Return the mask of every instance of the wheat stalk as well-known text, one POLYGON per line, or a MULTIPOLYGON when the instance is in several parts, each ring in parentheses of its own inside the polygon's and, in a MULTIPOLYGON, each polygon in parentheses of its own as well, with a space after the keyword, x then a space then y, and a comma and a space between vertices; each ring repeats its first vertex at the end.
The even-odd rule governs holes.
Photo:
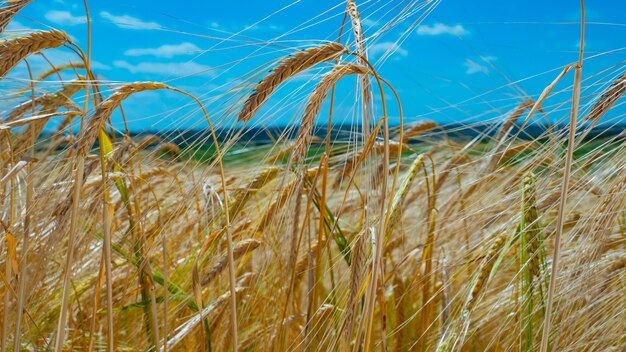
POLYGON ((557 218, 557 223, 552 260, 552 266, 547 298, 547 303, 541 342, 540 352, 548 352, 549 336, 551 328, 551 321, 552 309, 556 286, 556 279, 560 257, 560 245, 564 219, 565 215, 565 208, 567 199, 574 148, 576 127, 577 122, 580 99, 584 46, 585 18, 584 0, 581 0, 582 16, 581 25, 580 49, 578 62, 575 66, 575 70, 570 117, 565 165, 562 180, 560 201, 559 204, 559 214, 557 218))
POLYGON ((27 267, 28 259, 28 255, 30 251, 31 232, 33 225, 33 219, 32 215, 35 209, 33 209, 34 183, 32 167, 31 162, 27 166, 26 192, 25 213, 23 227, 24 233, 22 245, 21 271, 19 275, 19 283, 17 307, 18 315, 17 313, 14 344, 14 351, 20 350, 20 343, 22 316, 25 307, 24 303, 26 300, 26 289, 28 274, 27 267))
POLYGON ((560 245, 566 206, 571 168, 573 160, 576 128, 581 91, 582 71, 584 56, 585 30, 585 9, 584 0, 581 0, 581 29, 578 61, 575 67, 575 71, 572 94, 572 99, 566 156, 564 171, 562 180, 560 201, 552 260, 552 266, 548 291, 546 307, 540 352, 548 352, 549 337, 551 326, 551 317, 556 285, 556 278, 560 256, 560 245))

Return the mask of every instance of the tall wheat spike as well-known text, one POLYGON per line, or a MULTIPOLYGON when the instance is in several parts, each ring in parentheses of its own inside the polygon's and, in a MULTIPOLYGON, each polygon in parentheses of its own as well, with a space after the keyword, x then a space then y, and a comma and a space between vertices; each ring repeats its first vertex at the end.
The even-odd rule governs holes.
POLYGON ((524 249, 528 252, 530 272, 532 276, 538 276, 540 272, 540 263, 543 259, 540 251, 543 246, 543 236, 541 232, 538 213, 536 203, 536 191, 535 189, 536 179, 535 175, 531 173, 523 179, 522 206, 522 211, 523 221, 520 227, 520 231, 524 240, 528 247, 524 249))
MULTIPOLYGON (((367 54, 365 43, 365 39, 359 10, 355 1, 353 0, 348 0, 346 6, 346 11, 351 21, 352 28, 356 49, 358 56, 357 62, 361 65, 366 66, 367 54)), ((363 135, 367 136, 371 133, 372 109, 371 103, 372 101, 372 92, 369 75, 361 74, 359 78, 362 102, 362 121, 363 135)))

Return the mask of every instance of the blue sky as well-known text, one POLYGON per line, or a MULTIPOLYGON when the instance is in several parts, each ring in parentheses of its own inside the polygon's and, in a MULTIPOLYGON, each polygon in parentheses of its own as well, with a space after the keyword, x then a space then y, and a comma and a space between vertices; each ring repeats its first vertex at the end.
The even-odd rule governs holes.
MULTIPOLYGON (((579 31, 580 5, 576 0, 476 1, 448 0, 416 3, 409 8, 410 1, 373 1, 359 1, 370 57, 381 75, 400 93, 407 122, 425 119, 440 121, 489 121, 498 119, 526 97, 537 98, 543 88, 556 77, 561 67, 577 59, 579 31)), ((306 47, 337 38, 346 2, 337 0, 267 1, 115 1, 89 1, 92 20, 93 67, 103 81, 111 83, 146 80, 163 81, 201 97, 216 123, 229 124, 236 115, 236 108, 255 82, 283 56, 306 47)), ((587 20, 585 77, 589 78, 583 96, 601 91, 610 80, 624 71, 626 56, 626 1, 606 0, 587 3, 587 20)), ((197 108, 185 97, 170 92, 148 92, 127 101, 124 106, 131 130, 205 127, 197 108)), ((88 43, 83 1, 57 0, 35 0, 16 19, 8 30, 18 31, 49 26, 67 31, 85 51, 88 43)), ((286 124, 296 120, 315 82, 329 67, 321 67, 291 81, 273 97, 255 120, 254 124, 286 124)), ((353 122, 355 109, 355 80, 349 78, 338 87, 337 121, 353 122)), ((557 121, 566 117, 567 107, 562 104, 568 97, 569 75, 557 89, 558 93, 550 104, 551 119, 557 121)), ((49 60, 58 64, 74 58, 67 49, 48 53, 49 60)), ((31 66, 45 71, 47 62, 34 58, 31 66)), ((397 120, 398 111, 389 99, 391 120, 397 120)), ((118 113, 113 119, 117 125, 122 120, 118 113)))

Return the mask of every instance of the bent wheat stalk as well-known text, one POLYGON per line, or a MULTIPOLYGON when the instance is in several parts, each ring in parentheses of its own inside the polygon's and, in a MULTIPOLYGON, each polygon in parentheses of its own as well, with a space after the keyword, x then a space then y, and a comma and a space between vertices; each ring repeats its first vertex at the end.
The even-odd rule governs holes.
POLYGON ((75 171, 76 172, 72 194, 71 212, 68 245, 68 251, 64 267, 63 291, 61 308, 59 316, 55 341, 55 350, 60 352, 63 347, 63 342, 65 338, 65 330, 67 322, 67 316, 68 304, 70 293, 70 283, 71 269, 73 262, 73 258, 78 212, 78 207, 83 181, 85 159, 104 123, 121 103, 125 99, 134 93, 148 90, 167 89, 170 87, 162 83, 146 82, 136 82, 121 87, 112 95, 106 100, 101 103, 87 125, 85 129, 81 130, 77 147, 75 171))
POLYGON ((580 47, 578 63, 575 67, 575 73, 570 118, 570 122, 565 167, 562 181, 561 192, 555 237, 552 266, 548 291, 546 311, 544 321, 544 329, 542 334, 541 347, 540 352, 547 352, 548 348, 551 323, 551 316, 554 297, 560 252, 560 243, 564 220, 566 202, 568 191, 569 179, 573 157, 573 152, 575 140, 575 135, 579 104, 580 100, 580 91, 582 71, 584 48, 585 20, 585 11, 584 0, 581 0, 581 24, 580 47))

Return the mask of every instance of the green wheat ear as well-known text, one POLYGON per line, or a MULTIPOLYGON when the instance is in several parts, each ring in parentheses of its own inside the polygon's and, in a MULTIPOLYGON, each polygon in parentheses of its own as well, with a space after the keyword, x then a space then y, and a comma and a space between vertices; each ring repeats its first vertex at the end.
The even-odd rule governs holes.
MULTIPOLYGON (((522 301, 521 312, 522 336, 525 341, 523 345, 526 351, 532 351, 534 338, 533 323, 535 316, 534 308, 535 279, 542 277, 541 273, 545 266, 545 245, 539 222, 539 217, 536 205, 535 175, 531 173, 522 180, 522 217, 518 229, 520 243, 519 250, 520 268, 521 266, 520 284, 522 301)), ((543 296, 542 283, 538 283, 538 288, 540 296, 540 306, 544 307, 543 296)))

